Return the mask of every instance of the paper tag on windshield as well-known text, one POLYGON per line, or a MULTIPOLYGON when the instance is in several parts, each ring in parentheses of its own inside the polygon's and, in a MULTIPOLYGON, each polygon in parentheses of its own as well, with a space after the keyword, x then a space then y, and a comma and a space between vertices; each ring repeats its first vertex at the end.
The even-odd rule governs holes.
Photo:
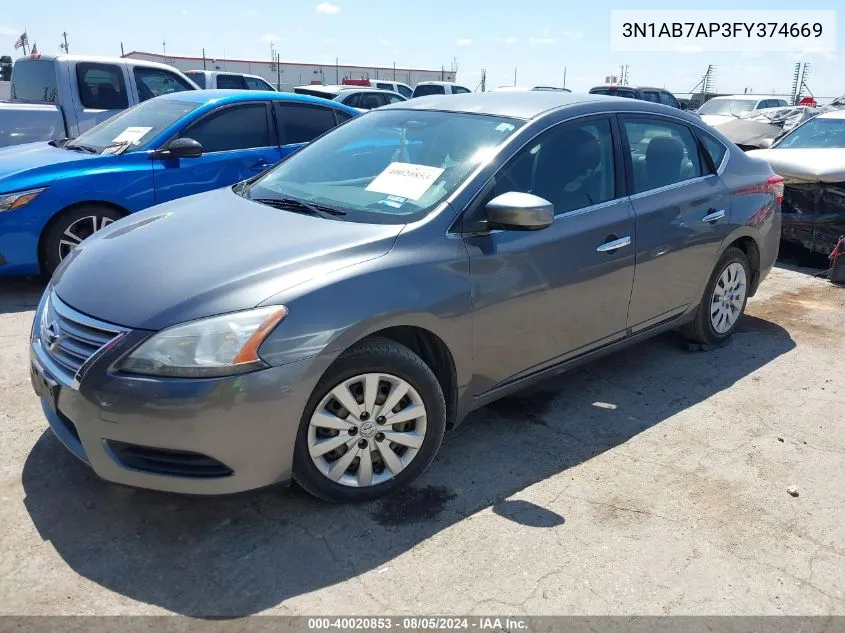
POLYGON ((104 148, 101 152, 101 154, 119 154, 126 150, 129 146, 129 142, 127 141, 117 143, 113 143, 104 148))
POLYGON ((134 143, 139 140, 153 128, 151 127, 128 127, 112 140, 112 144, 125 142, 130 143, 134 143))
POLYGON ((367 186, 366 190, 400 197, 412 200, 419 200, 443 172, 442 168, 406 163, 392 163, 367 186))

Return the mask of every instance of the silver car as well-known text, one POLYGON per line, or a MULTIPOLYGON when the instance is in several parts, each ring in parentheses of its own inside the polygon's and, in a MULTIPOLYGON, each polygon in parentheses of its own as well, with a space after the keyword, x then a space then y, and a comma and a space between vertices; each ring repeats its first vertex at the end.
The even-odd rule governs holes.
POLYGON ((313 494, 331 501, 366 501, 408 485, 432 463, 445 433, 474 409, 597 356, 677 327, 700 343, 717 344, 733 333, 746 305, 776 261, 779 240, 782 179, 693 116, 673 108, 641 101, 557 92, 532 91, 427 97, 373 110, 334 129, 251 181, 152 207, 102 228, 64 259, 38 305, 31 337, 31 378, 50 426, 65 446, 104 479, 128 485, 193 494, 230 493, 294 479, 313 494))

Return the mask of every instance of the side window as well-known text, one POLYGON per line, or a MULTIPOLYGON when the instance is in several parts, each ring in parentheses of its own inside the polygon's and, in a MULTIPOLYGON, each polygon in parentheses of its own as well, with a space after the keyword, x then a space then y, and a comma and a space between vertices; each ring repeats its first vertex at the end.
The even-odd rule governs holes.
POLYGON ((343 101, 344 104, 350 106, 350 107, 361 108, 361 97, 362 97, 361 93, 353 93, 343 101))
POLYGON ((382 90, 392 90, 393 88, 394 87, 390 84, 386 83, 376 83, 375 87, 382 90))
POLYGON ((337 126, 353 118, 353 115, 343 110, 335 109, 334 112, 337 126))
POLYGON ((91 63, 77 63, 76 72, 81 102, 84 108, 109 110, 118 109, 124 109, 128 107, 128 99, 123 72, 119 66, 111 64, 91 63))
POLYGON ((140 101, 144 101, 157 96, 188 90, 193 90, 194 88, 176 74, 165 70, 155 68, 135 67, 133 73, 138 88, 140 101))
POLYGON ((214 152, 271 146, 266 107, 264 103, 252 103, 221 109, 206 116, 188 127, 180 136, 192 138, 201 144, 205 152, 214 152))
POLYGON ((184 74, 201 88, 206 88, 206 76, 204 72, 187 72, 184 74))
POLYGON ((334 109, 303 104, 286 103, 277 105, 277 119, 279 124, 281 137, 281 144, 302 143, 309 142, 335 126, 334 109))
POLYGON ((404 96, 408 99, 410 99, 413 93, 411 89, 406 86, 402 85, 398 85, 397 88, 398 88, 398 92, 404 96))
POLYGON ((221 74, 217 75, 216 82, 218 89, 235 89, 244 90, 248 89, 247 84, 244 77, 239 75, 221 74))
POLYGON ((382 96, 384 95, 372 93, 360 93, 358 96, 360 99, 360 106, 355 106, 364 109, 373 109, 385 105, 385 101, 382 96))
POLYGON ((461 86, 453 86, 451 91, 455 94, 459 94, 470 93, 470 90, 467 89, 461 86))
POLYGON ((243 77, 246 83, 247 89, 252 90, 268 90, 273 91, 274 89, 270 84, 265 81, 258 78, 248 77, 243 77))
POLYGON ((611 200, 616 197, 612 134, 609 120, 603 119, 577 124, 564 124, 546 133, 514 157, 496 176, 495 195, 513 191, 531 193, 550 201, 554 206, 555 214, 565 213, 611 200))
POLYGON ((660 103, 672 107, 679 108, 680 105, 675 97, 669 93, 660 91, 659 95, 660 103))
POLYGON ((643 91, 642 96, 643 100, 644 100, 656 103, 660 103, 660 99, 658 93, 654 91, 643 91))
POLYGON ((691 131, 684 125, 662 119, 650 118, 648 119, 626 119, 624 125, 629 144, 633 171, 635 193, 651 190, 698 177, 702 175, 697 145, 691 131))
POLYGON ((396 95, 392 94, 389 94, 385 95, 388 104, 396 103, 404 101, 403 99, 396 95))
POLYGON ((695 130, 705 150, 709 155, 715 168, 718 170, 727 151, 727 148, 721 143, 710 135, 700 130, 695 130))

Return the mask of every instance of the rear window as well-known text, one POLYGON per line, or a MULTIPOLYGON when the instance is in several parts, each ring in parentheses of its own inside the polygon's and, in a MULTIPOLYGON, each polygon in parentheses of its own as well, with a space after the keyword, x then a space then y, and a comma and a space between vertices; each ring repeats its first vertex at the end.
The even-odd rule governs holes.
POLYGON ((185 75, 197 84, 200 88, 205 89, 206 87, 206 78, 205 73, 199 72, 186 72, 185 75))
POLYGON ((596 94, 629 98, 636 98, 636 95, 634 91, 630 89, 622 89, 611 87, 601 87, 597 88, 590 89, 590 94, 596 94))
POLYGON ((441 95, 445 94, 445 87, 441 85, 419 85, 414 89, 413 96, 417 97, 433 95, 441 95))
POLYGON ((91 109, 112 110, 128 108, 128 98, 122 69, 118 65, 82 62, 77 64, 76 69, 78 88, 81 102, 84 108, 91 109))
POLYGON ((235 89, 244 90, 248 89, 243 76, 235 75, 222 74, 217 76, 216 81, 216 87, 219 89, 235 89))
POLYGON ((12 99, 31 102, 52 103, 57 103, 57 85, 55 63, 50 60, 23 60, 15 63, 13 67, 11 89, 10 95, 12 99))

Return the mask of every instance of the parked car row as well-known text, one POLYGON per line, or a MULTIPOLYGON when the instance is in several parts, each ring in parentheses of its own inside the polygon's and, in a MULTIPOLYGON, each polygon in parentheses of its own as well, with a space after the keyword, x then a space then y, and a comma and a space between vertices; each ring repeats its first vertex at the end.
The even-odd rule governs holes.
POLYGON ((9 174, 0 181, 0 223, 14 226, 12 237, 0 243, 0 255, 14 254, 31 273, 45 262, 58 264, 37 308, 30 341, 31 379, 48 423, 65 447, 103 478, 120 484, 193 494, 229 493, 294 480, 319 498, 341 502, 373 499, 410 484, 432 463, 445 433, 478 407, 580 363, 675 327, 699 343, 715 344, 728 338, 777 256, 783 179, 693 114, 651 102, 553 91, 444 94, 397 102, 364 112, 335 101, 302 95, 225 91, 170 94, 142 103, 71 141, 10 148, 1 156, 9 174), (121 190, 124 217, 88 210, 94 199, 77 204, 79 190, 99 195, 121 190), (64 219, 98 218, 85 234, 80 224, 37 234, 59 206, 69 204, 64 219))

